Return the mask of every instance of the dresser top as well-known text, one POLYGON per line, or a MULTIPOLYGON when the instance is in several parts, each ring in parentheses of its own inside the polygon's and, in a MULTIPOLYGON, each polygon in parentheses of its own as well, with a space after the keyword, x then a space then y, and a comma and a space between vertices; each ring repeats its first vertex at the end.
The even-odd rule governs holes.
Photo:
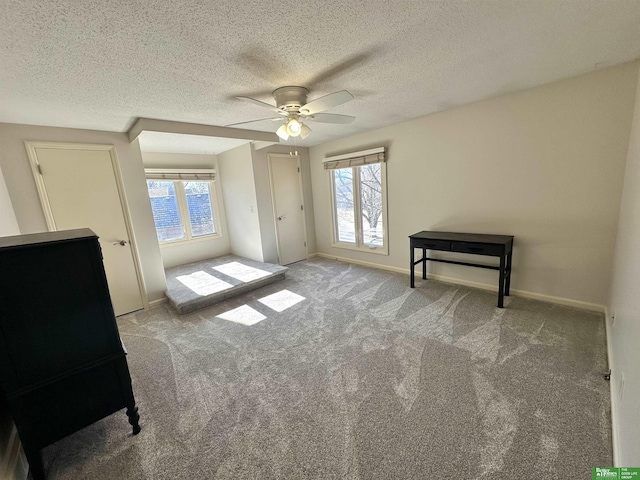
POLYGON ((513 241, 514 236, 506 235, 482 234, 468 233, 452 232, 430 231, 422 231, 409 236, 412 239, 421 239, 444 240, 473 243, 496 244, 504 244, 506 245, 513 241))
POLYGON ((19 247, 45 243, 67 241, 89 238, 97 238, 97 236, 91 229, 83 228, 84 229, 65 230, 61 231, 49 232, 3 237, 0 238, 0 249, 6 248, 19 247))

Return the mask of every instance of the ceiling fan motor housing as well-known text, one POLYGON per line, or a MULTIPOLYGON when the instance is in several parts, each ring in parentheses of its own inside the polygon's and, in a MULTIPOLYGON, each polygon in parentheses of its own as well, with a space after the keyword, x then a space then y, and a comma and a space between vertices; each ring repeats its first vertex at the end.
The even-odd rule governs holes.
POLYGON ((276 104, 279 109, 283 111, 297 110, 302 106, 307 104, 307 98, 309 91, 305 87, 295 86, 284 86, 286 87, 281 87, 273 91, 273 95, 276 101, 276 104))

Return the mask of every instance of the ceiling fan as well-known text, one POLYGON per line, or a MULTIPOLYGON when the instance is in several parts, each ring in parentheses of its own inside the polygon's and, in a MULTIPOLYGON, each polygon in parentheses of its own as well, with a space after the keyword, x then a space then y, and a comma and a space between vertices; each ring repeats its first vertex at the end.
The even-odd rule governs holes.
POLYGON ((306 125, 305 121, 313 121, 325 123, 348 124, 355 120, 356 117, 338 114, 322 113, 324 111, 345 103, 355 98, 348 91, 344 90, 332 93, 308 102, 307 97, 310 91, 306 88, 299 86, 284 86, 272 91, 276 106, 247 96, 237 96, 236 98, 268 109, 281 116, 255 120, 227 125, 232 126, 268 120, 285 120, 276 132, 279 137, 286 141, 290 137, 300 136, 303 140, 311 133, 311 129, 306 125))

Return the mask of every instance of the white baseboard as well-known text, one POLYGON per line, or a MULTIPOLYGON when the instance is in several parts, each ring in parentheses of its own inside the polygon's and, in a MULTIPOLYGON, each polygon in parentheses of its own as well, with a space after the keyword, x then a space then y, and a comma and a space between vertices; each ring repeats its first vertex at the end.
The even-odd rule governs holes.
POLYGON ((612 353, 612 341, 610 317, 609 314, 608 309, 605 305, 605 321, 607 345, 608 366, 612 373, 610 379, 609 385, 610 389, 611 413, 611 424, 612 429, 611 434, 612 440, 613 462, 614 467, 620 467, 619 442, 617 425, 618 427, 618 409, 617 400, 615 394, 618 390, 617 385, 612 353))
POLYGON ((316 253, 311 253, 313 254, 309 254, 307 257, 307 259, 311 259, 316 257, 319 255, 316 253))
MULTIPOLYGON (((573 307, 575 308, 603 313, 605 312, 605 306, 576 300, 542 294, 521 290, 511 289, 511 295, 538 300, 550 303, 573 307)), ((386 270, 409 275, 410 273, 409 269, 390 266, 356 260, 349 258, 321 253, 317 253, 317 256, 330 259, 386 270)), ((492 285, 439 275, 429 274, 428 277, 438 281, 477 288, 494 292, 498 290, 497 285, 492 285)), ((421 278, 422 271, 416 270, 416 274, 421 278)))
POLYGON ((155 300, 149 302, 149 308, 153 308, 154 307, 168 302, 168 298, 164 297, 163 298, 155 300))

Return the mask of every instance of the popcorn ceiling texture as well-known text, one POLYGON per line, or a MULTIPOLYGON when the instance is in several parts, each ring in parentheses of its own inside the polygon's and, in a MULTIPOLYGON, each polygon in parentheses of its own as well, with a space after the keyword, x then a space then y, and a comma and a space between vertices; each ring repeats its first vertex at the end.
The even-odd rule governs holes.
POLYGON ((607 367, 603 315, 510 296, 505 309, 495 309, 495 293, 429 281, 418 281, 415 289, 408 288, 408 276, 322 259, 313 259, 291 265, 284 281, 181 317, 166 305, 119 318, 120 333, 127 348, 135 395, 140 408, 142 433, 132 438, 124 412, 115 414, 43 450, 48 479, 88 478, 185 479, 491 479, 589 478, 591 467, 612 465, 609 386, 602 376, 607 367), (267 318, 249 327, 215 317, 246 304, 267 318), (258 300, 285 289, 306 299, 277 314, 258 300))
MULTIPOLYGON (((486 0, 481 2, 455 1, 374 0, 366 2, 277 0, 244 1, 220 0, 212 1, 32 0, 4 0, 0 17, 0 122, 125 131, 137 117, 222 125, 268 117, 270 112, 232 98, 237 95, 248 95, 272 102, 271 90, 284 85, 301 85, 311 88, 310 100, 343 88, 351 91, 357 99, 331 111, 358 117, 353 125, 312 124, 314 134, 297 145, 311 145, 432 113, 492 96, 533 87, 640 57, 640 3, 635 0, 528 1, 486 0)), ((257 130, 274 131, 273 123, 265 122, 249 127, 257 130)))

